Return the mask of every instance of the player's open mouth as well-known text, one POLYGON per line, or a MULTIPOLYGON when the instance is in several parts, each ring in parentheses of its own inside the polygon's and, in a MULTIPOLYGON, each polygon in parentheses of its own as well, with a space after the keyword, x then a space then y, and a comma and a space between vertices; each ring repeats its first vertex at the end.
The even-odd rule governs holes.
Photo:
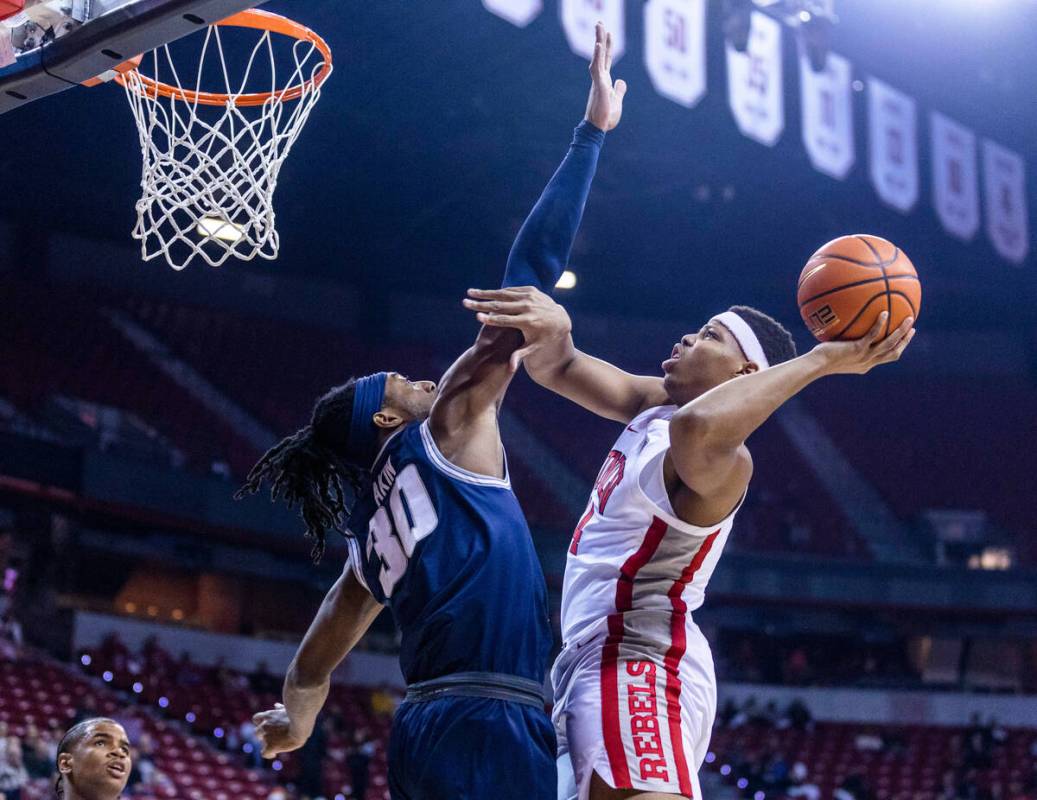
POLYGON ((661 365, 662 370, 667 373, 672 370, 675 365, 681 358, 681 347, 678 343, 674 347, 670 358, 663 361, 661 365))
POLYGON ((112 763, 107 766, 108 772, 114 776, 121 779, 126 773, 126 766, 120 763, 112 763))

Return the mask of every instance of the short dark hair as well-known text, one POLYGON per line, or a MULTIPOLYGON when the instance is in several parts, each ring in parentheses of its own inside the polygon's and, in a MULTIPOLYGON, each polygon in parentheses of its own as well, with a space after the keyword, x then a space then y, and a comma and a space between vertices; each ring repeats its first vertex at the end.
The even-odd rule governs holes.
MULTIPOLYGON (((76 724, 66 732, 60 741, 56 755, 55 767, 58 769, 61 755, 72 750, 80 744, 89 734, 90 729, 96 724, 103 723, 120 725, 121 724, 110 718, 96 717, 84 720, 76 724)), ((55 794, 58 799, 64 796, 63 777, 59 770, 55 785, 55 794)))
POLYGON ((328 391, 316 401, 309 425, 282 440, 267 451, 249 473, 244 484, 235 495, 237 499, 258 491, 267 479, 271 484, 271 501, 283 499, 290 508, 297 504, 306 526, 306 535, 315 540, 311 555, 316 563, 324 553, 327 529, 333 529, 344 535, 342 521, 347 513, 343 481, 356 496, 369 478, 367 465, 358 464, 350 454, 349 437, 356 383, 356 378, 350 378, 347 382, 328 391))
POLYGON ((789 331, 775 319, 767 314, 755 308, 742 305, 736 305, 728 309, 743 318, 758 338, 768 361, 771 366, 778 364, 796 357, 797 351, 795 343, 789 331))

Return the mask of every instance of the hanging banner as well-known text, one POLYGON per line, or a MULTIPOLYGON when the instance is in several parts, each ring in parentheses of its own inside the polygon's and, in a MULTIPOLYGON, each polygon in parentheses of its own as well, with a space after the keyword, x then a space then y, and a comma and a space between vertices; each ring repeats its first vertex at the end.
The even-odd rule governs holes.
POLYGON ((915 100, 875 78, 868 78, 869 106, 869 140, 871 180, 880 198, 892 207, 904 212, 910 211, 917 201, 919 187, 915 100))
POLYGON ((943 226, 951 234, 967 242, 974 237, 979 227, 979 199, 976 144, 976 138, 973 132, 944 115, 934 111, 930 115, 931 145, 933 172, 933 203, 943 226))
POLYGON ((613 38, 612 58, 614 63, 620 59, 625 48, 624 0, 561 0, 560 7, 562 24, 570 49, 575 53, 589 60, 592 56, 595 42, 595 26, 597 21, 602 21, 613 38))
POLYGON ((783 89, 782 82, 781 23, 759 12, 753 12, 747 51, 739 54, 730 44, 726 44, 729 104, 741 134, 768 146, 774 146, 784 129, 783 89))
POLYGON ((519 27, 525 27, 540 14, 543 8, 542 0, 482 0, 484 7, 492 13, 519 27))
POLYGON ((697 104, 706 91, 705 4, 705 0, 648 0, 644 8, 645 31, 645 64, 654 87, 659 94, 689 108, 697 104))
POLYGON ((1015 263, 1022 263, 1028 254, 1030 244, 1029 239, 1025 182, 1025 162, 1018 154, 986 139, 983 143, 984 198, 987 233, 997 252, 1005 258, 1015 263))
POLYGON ((833 53, 828 54, 825 70, 814 72, 805 50, 801 46, 799 54, 803 142, 812 164, 818 171, 838 179, 844 179, 855 161, 855 151, 850 61, 833 53))

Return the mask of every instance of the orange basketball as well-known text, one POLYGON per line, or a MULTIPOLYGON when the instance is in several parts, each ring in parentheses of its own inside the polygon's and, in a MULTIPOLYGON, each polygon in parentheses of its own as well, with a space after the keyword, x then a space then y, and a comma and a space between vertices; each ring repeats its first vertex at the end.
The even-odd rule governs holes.
POLYGON ((859 339, 867 333, 881 312, 888 311, 889 316, 883 335, 887 335, 909 316, 918 317, 921 301, 921 289, 917 272, 905 253, 889 241, 876 236, 859 234, 839 237, 825 244, 812 255, 801 272, 798 284, 797 299, 801 315, 811 333, 820 341, 859 339))

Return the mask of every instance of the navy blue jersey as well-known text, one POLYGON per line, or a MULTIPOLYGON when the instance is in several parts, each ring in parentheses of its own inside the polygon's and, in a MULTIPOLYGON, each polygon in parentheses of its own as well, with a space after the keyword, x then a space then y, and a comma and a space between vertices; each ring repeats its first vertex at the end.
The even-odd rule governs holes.
POLYGON ((438 450, 426 423, 409 425, 389 439, 374 464, 372 485, 358 500, 349 518, 350 556, 354 573, 377 600, 389 606, 402 633, 401 667, 408 684, 465 671, 500 672, 543 682, 551 641, 546 585, 525 518, 508 480, 479 475, 450 464, 438 450))

